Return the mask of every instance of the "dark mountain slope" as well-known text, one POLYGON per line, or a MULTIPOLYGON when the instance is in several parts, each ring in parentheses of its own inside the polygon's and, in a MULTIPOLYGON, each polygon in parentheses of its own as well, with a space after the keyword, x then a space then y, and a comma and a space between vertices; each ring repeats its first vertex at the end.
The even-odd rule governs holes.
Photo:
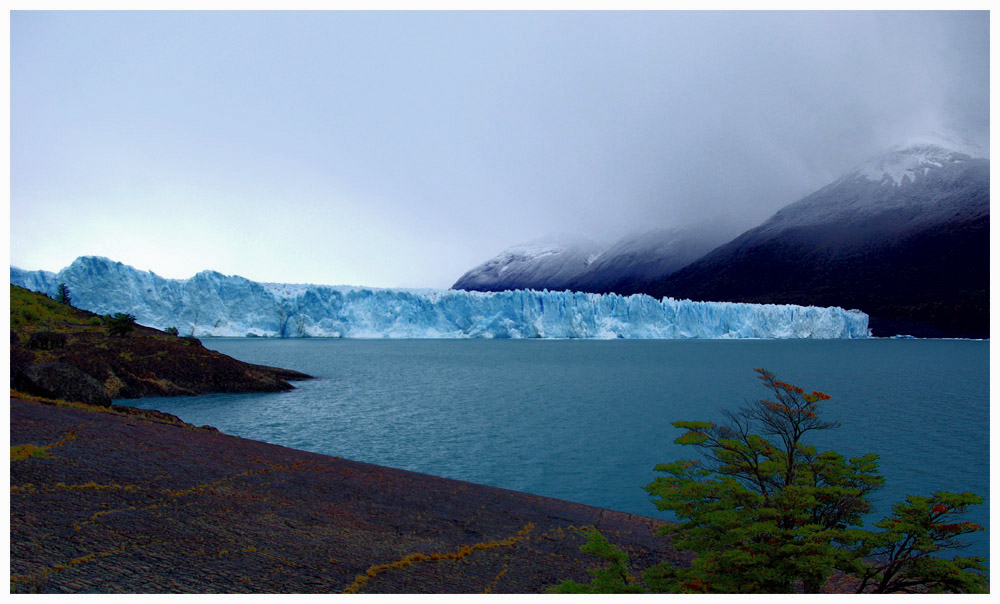
POLYGON ((649 294, 703 300, 801 304, 857 308, 869 314, 874 335, 887 336, 902 333, 925 337, 989 337, 989 162, 950 149, 924 145, 896 151, 872 161, 821 190, 781 210, 774 217, 649 288, 649 294))
POLYGON ((699 258, 732 235, 732 231, 727 233, 723 228, 711 225, 701 225, 692 227, 653 230, 623 238, 602 253, 588 266, 587 270, 569 283, 569 288, 575 291, 628 295, 645 292, 651 284, 666 277, 699 258))
POLYGON ((737 231, 715 224, 698 225, 666 229, 656 229, 623 237, 609 247, 584 240, 566 240, 526 244, 512 247, 470 270, 457 280, 452 289, 484 291, 501 291, 517 289, 529 289, 557 291, 568 290, 595 293, 614 293, 625 295, 644 292, 650 284, 663 278, 700 257, 733 235, 737 231))

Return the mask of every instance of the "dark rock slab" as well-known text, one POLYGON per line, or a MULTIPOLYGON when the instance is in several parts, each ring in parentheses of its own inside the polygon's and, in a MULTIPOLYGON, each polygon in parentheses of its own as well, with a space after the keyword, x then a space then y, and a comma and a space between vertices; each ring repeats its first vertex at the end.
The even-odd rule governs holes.
POLYGON ((111 405, 111 401, 102 385, 90 376, 71 365, 57 362, 32 364, 24 372, 24 376, 34 387, 33 389, 50 398, 65 400, 106 407, 111 405))
POLYGON ((631 556, 635 572, 665 558, 685 564, 686 555, 672 551, 667 540, 653 534, 660 521, 565 501, 315 454, 235 437, 158 417, 120 414, 110 410, 65 407, 11 399, 11 444, 46 446, 46 455, 11 463, 11 584, 13 592, 80 593, 337 593, 353 589, 361 593, 537 593, 566 579, 589 581, 587 570, 601 563, 578 549, 585 541, 584 527, 596 527, 631 556))
POLYGON ((35 350, 52 350, 66 347, 68 339, 66 334, 48 331, 44 331, 31 334, 27 344, 27 348, 35 350))

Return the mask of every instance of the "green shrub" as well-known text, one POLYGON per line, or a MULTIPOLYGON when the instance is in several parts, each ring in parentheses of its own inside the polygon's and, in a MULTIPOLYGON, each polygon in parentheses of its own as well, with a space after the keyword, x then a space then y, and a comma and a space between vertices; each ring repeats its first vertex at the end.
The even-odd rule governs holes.
POLYGON ((136 324, 136 320, 135 316, 127 313, 117 313, 108 319, 106 324, 109 335, 116 337, 123 337, 132 331, 136 324))

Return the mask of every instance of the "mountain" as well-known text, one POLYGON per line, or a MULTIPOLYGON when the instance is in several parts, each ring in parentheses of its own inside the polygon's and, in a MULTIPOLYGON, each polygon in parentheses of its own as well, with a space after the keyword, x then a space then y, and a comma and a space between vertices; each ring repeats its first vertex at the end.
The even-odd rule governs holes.
POLYGON ((867 338, 869 318, 861 312, 832 308, 658 300, 642 295, 628 296, 518 290, 492 293, 445 290, 397 290, 356 287, 259 283, 206 270, 186 280, 166 279, 101 257, 81 257, 58 273, 10 268, 11 283, 53 295, 61 282, 68 286, 75 306, 102 314, 125 312, 133 314, 142 325, 177 328, 182 335, 211 336, 332 337, 359 338, 867 338))
POLYGON ((903 144, 866 162, 830 184, 777 212, 769 220, 646 289, 649 295, 760 303, 783 303, 860 308, 870 315, 873 333, 882 337, 901 333, 927 337, 989 337, 989 162, 971 148, 939 138, 903 144))
POLYGON ((699 225, 695 227, 683 227, 653 230, 624 237, 592 260, 585 271, 569 282, 570 290, 600 293, 617 293, 623 295, 645 292, 651 284, 673 273, 701 257, 727 239, 727 231, 717 225, 699 225))
POLYGON ((451 288, 470 291, 497 291, 522 289, 562 291, 570 288, 570 284, 587 270, 593 260, 600 254, 603 247, 589 240, 565 238, 521 244, 508 249, 464 274, 451 288))
POLYGON ((625 295, 644 292, 648 285, 667 276, 700 257, 736 233, 714 225, 651 230, 626 236, 609 247, 583 240, 562 239, 515 246, 471 269, 456 281, 452 289, 474 291, 501 291, 517 289, 567 290, 597 293, 614 293, 625 295))

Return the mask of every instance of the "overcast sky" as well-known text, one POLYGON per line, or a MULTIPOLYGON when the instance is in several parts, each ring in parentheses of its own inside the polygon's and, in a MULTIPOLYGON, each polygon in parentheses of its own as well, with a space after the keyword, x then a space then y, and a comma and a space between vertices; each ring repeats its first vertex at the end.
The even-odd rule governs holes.
POLYGON ((562 233, 609 239, 637 230, 719 218, 750 227, 890 145, 925 131, 958 136, 988 149, 989 101, 989 25, 987 12, 824 13, 439 13, 208 13, 204 12, 72 13, 13 12, 11 20, 11 264, 27 269, 59 270, 80 255, 100 255, 177 279, 207 268, 256 280, 397 287, 449 287, 464 271, 514 244, 562 233))

